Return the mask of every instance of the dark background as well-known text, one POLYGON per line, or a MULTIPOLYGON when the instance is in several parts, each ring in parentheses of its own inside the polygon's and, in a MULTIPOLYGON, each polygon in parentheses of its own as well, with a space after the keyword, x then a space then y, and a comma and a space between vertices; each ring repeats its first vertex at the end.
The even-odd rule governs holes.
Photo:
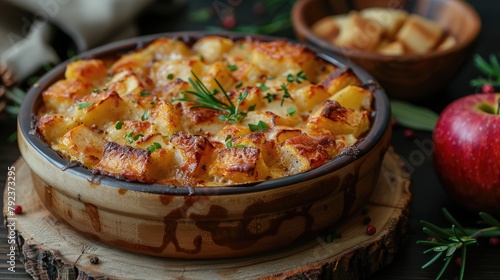
MULTIPOLYGON (((422 271, 421 266, 431 257, 422 253, 424 248, 415 243, 420 240, 427 238, 421 231, 420 220, 426 220, 441 226, 448 226, 447 222, 441 213, 441 208, 446 207, 464 226, 475 227, 478 219, 477 213, 471 213, 460 208, 444 193, 436 176, 431 159, 432 148, 429 144, 432 136, 430 132, 415 131, 415 138, 409 139, 404 136, 405 127, 395 126, 393 131, 392 144, 395 150, 408 165, 412 178, 411 227, 411 234, 407 243, 403 246, 392 264, 376 273, 372 279, 434 279, 442 265, 437 264, 422 271)), ((193 12, 210 5, 213 1, 190 1, 187 5, 165 11, 161 5, 170 1, 157 1, 157 5, 150 8, 135 19, 141 35, 184 30, 206 30, 207 26, 217 27, 222 23, 216 14, 205 22, 193 22, 189 16, 193 12)), ((478 12, 482 20, 482 29, 476 49, 476 53, 486 57, 493 53, 500 54, 500 18, 497 14, 500 10, 500 0, 470 0, 469 2, 478 12)), ((472 246, 468 252, 465 279, 500 279, 500 247, 490 247, 487 239, 481 239, 478 246, 472 246)), ((480 91, 470 86, 469 81, 481 75, 470 60, 453 80, 438 93, 415 104, 427 107, 438 113, 450 102, 460 97, 480 91)), ((0 142, 0 191, 4 188, 8 168, 20 155, 16 143, 9 141, 8 137, 16 131, 16 119, 5 115, 0 118, 1 133, 0 142)), ((265 24, 277 14, 287 10, 292 5, 286 5, 273 11, 267 10, 261 15, 256 15, 252 11, 254 1, 238 1, 242 3, 234 8, 238 24, 265 24)), ((71 41, 62 33, 56 36, 55 45, 62 54, 72 47, 71 41)), ((6 253, 7 243, 5 229, 1 228, 0 233, 0 269, 5 267, 3 259, 6 253)), ((0 279, 15 278, 29 279, 29 275, 22 273, 12 274, 4 269, 0 272, 0 279)), ((445 275, 446 279, 455 279, 458 274, 458 267, 453 262, 445 275)), ((277 35, 294 39, 292 28, 280 30, 277 35)), ((17 271, 22 270, 22 266, 18 266, 17 271)))

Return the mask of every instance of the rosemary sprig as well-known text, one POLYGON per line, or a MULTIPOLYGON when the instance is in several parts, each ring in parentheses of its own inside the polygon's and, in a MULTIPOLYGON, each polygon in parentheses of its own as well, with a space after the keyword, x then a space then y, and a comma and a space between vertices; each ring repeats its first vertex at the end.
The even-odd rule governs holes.
POLYGON ((483 74, 487 76, 487 78, 479 77, 475 79, 471 80, 470 84, 475 87, 484 85, 485 84, 490 84, 493 86, 500 86, 500 64, 498 58, 495 54, 490 54, 489 61, 487 61, 479 55, 477 53, 474 57, 474 64, 483 74))
POLYGON ((227 121, 233 123, 238 123, 248 114, 245 112, 239 111, 239 106, 248 95, 248 91, 246 89, 242 94, 241 91, 236 101, 236 104, 232 101, 225 90, 216 78, 214 79, 220 90, 210 91, 203 83, 193 71, 190 71, 195 79, 189 78, 187 79, 195 91, 189 91, 191 90, 184 91, 180 98, 172 99, 172 101, 180 101, 197 103, 190 108, 198 108, 202 107, 228 113, 219 117, 220 120, 227 121), (217 99, 215 95, 222 91, 224 96, 223 100, 217 99), (186 97, 186 93, 195 97, 193 98, 186 97))
POLYGON ((421 267, 424 269, 435 263, 437 260, 442 259, 444 264, 436 279, 440 279, 448 267, 453 257, 457 251, 461 250, 461 261, 460 266, 459 279, 463 279, 465 271, 466 258, 467 252, 467 245, 476 244, 479 237, 487 237, 500 236, 500 222, 487 213, 482 212, 478 213, 482 220, 481 222, 489 226, 481 229, 470 229, 462 227, 458 221, 444 208, 442 211, 447 220, 452 224, 450 228, 443 228, 426 221, 420 221, 424 231, 430 238, 430 240, 423 240, 417 241, 417 244, 431 247, 423 252, 424 254, 431 253, 436 254, 425 264, 421 267))

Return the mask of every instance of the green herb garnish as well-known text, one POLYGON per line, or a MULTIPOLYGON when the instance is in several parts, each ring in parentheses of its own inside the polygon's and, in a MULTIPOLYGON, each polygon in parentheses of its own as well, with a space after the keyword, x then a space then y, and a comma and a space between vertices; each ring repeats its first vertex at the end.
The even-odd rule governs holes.
POLYGON ((249 127, 252 132, 257 131, 264 131, 268 129, 268 127, 266 123, 262 121, 259 121, 256 125, 254 124, 248 124, 249 127))
POLYGON ((269 86, 268 88, 265 84, 261 83, 263 84, 258 84, 258 87, 263 91, 265 91, 269 90, 269 86))
POLYGON ((129 143, 133 143, 133 138, 132 140, 133 132, 130 132, 124 135, 124 139, 126 139, 129 143))
POLYGON ((168 80, 173 80, 174 76, 173 74, 168 74, 167 77, 168 80))
POLYGON ((227 66, 230 71, 232 71, 232 72, 237 70, 238 69, 237 65, 233 64, 227 66))
POLYGON ((244 83, 240 81, 235 85, 235 89, 236 87, 237 89, 241 87, 243 84, 244 83))
POLYGON ((142 96, 148 96, 150 93, 147 91, 141 91, 140 94, 142 96))
POLYGON ((141 120, 144 121, 148 119, 149 115, 149 110, 145 110, 142 116, 141 115, 141 120))
POLYGON ((398 123, 407 127, 420 130, 432 132, 437 122, 439 115, 433 111, 429 109, 422 107, 417 106, 406 102, 393 100, 389 103, 391 103, 392 116, 396 119, 398 123))
POLYGON ((288 85, 290 84, 286 84, 282 83, 279 90, 282 90, 283 92, 283 93, 280 106, 283 106, 284 102, 285 99, 287 98, 291 98, 291 96, 288 90, 288 85))
POLYGON ((79 109, 83 109, 91 106, 95 103, 91 103, 83 102, 82 103, 78 103, 77 105, 79 109))
POLYGON ((118 121, 115 126, 116 129, 119 130, 121 129, 124 123, 122 122, 124 121, 118 121))
POLYGON ((99 92, 99 89, 95 88, 91 91, 95 93, 99 92))
POLYGON ((246 146, 244 145, 240 145, 242 144, 234 146, 233 145, 232 140, 231 142, 232 137, 231 135, 227 135, 225 141, 226 147, 229 148, 246 148, 246 146))
POLYGON ((268 93, 264 96, 265 100, 266 98, 269 104, 270 103, 274 100, 277 95, 278 94, 274 94, 268 93))
POLYGON ((443 228, 426 221, 421 221, 424 233, 430 237, 430 240, 423 240, 417 241, 417 244, 430 247, 423 254, 434 253, 434 255, 427 263, 422 266, 422 270, 433 264, 438 260, 443 260, 444 264, 436 279, 440 279, 446 270, 456 252, 461 251, 461 257, 459 277, 460 280, 464 278, 465 267, 467 252, 467 246, 477 243, 477 237, 493 237, 500 236, 500 222, 493 217, 486 213, 480 211, 479 215, 482 220, 481 222, 489 226, 481 229, 471 229, 462 227, 458 221, 444 208, 443 213, 447 220, 452 224, 450 228, 443 228))
POLYGON ((171 100, 176 101, 192 102, 197 104, 190 108, 206 108, 216 110, 227 113, 228 114, 218 117, 222 120, 234 123, 239 123, 248 113, 239 111, 239 106, 243 100, 247 97, 249 91, 240 92, 239 96, 235 104, 230 98, 227 93, 215 77, 214 79, 223 95, 225 100, 219 100, 214 96, 220 91, 216 90, 211 92, 202 82, 195 73, 191 70, 194 80, 190 77, 188 80, 194 90, 194 91, 187 90, 178 98, 171 100), (195 97, 193 98, 186 97, 187 94, 195 97))
POLYGON ((161 144, 157 143, 159 142, 154 142, 153 144, 149 145, 146 149, 147 151, 154 152, 156 149, 160 149, 161 148, 161 144))
POLYGON ((287 109, 287 111, 288 115, 293 116, 296 114, 296 110, 295 107, 291 107, 287 109))
POLYGON ((139 140, 140 137, 144 137, 144 134, 138 134, 134 136, 133 139, 135 141, 139 140))
POLYGON ((483 74, 487 76, 487 78, 480 77, 475 79, 471 80, 470 84, 475 87, 477 86, 481 86, 485 84, 490 84, 493 86, 500 86, 500 64, 496 55, 492 54, 489 57, 489 62, 484 59, 479 55, 474 55, 474 64, 483 74))

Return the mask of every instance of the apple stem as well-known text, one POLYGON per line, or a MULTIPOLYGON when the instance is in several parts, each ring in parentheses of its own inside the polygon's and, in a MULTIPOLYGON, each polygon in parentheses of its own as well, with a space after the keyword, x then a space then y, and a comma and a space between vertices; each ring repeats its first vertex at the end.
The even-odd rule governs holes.
POLYGON ((499 115, 500 113, 500 98, 498 98, 497 101, 497 109, 496 114, 499 115))

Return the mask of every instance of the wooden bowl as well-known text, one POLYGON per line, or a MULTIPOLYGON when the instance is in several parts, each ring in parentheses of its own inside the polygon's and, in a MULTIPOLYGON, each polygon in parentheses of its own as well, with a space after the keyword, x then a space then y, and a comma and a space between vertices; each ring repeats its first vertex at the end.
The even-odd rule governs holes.
POLYGON ((348 0, 344 1, 326 0, 298 0, 293 8, 292 13, 293 26, 298 39, 316 46, 324 50, 344 57, 359 65, 375 77, 380 84, 385 88, 389 96, 406 100, 417 100, 427 97, 441 89, 459 70, 472 55, 476 41, 481 29, 481 21, 475 10, 463 0, 419 0, 415 1, 397 0, 348 0), (404 9, 410 13, 417 14, 434 21, 443 26, 448 33, 457 39, 457 44, 448 50, 440 51, 434 51, 424 54, 409 54, 398 56, 389 56, 374 52, 366 52, 339 47, 319 38, 313 34, 310 28, 313 23, 327 15, 344 14, 352 10, 360 10, 371 7, 382 7, 404 9))
MULTIPOLYGON (((86 168, 73 166, 48 147, 33 131, 34 113, 42 102, 41 93, 50 85, 63 77, 67 62, 56 67, 42 78, 29 92, 22 106, 18 124, 20 151, 31 170, 35 188, 43 203, 53 215, 83 235, 113 247, 151 255, 179 258, 217 258, 241 256, 282 248, 301 241, 317 237, 323 231, 331 227, 340 219, 349 215, 360 208, 370 195, 379 175, 382 160, 390 142, 390 109, 386 95, 381 88, 374 91, 374 111, 371 128, 367 135, 350 150, 356 153, 346 153, 318 168, 307 172, 246 187, 238 186, 201 188, 197 187, 174 187, 167 185, 152 185, 122 181, 107 177, 94 175, 86 168)), ((244 36, 230 33, 183 33, 161 34, 137 38, 112 44, 81 54, 82 59, 107 57, 129 51, 149 43, 160 37, 175 37, 190 44, 205 35, 218 35, 238 39, 244 36)), ((339 66, 345 65, 342 58, 318 53, 319 57, 339 66)), ((365 83, 373 78, 355 66, 354 71, 365 83)), ((260 40, 275 40, 276 38, 259 36, 260 40)))

